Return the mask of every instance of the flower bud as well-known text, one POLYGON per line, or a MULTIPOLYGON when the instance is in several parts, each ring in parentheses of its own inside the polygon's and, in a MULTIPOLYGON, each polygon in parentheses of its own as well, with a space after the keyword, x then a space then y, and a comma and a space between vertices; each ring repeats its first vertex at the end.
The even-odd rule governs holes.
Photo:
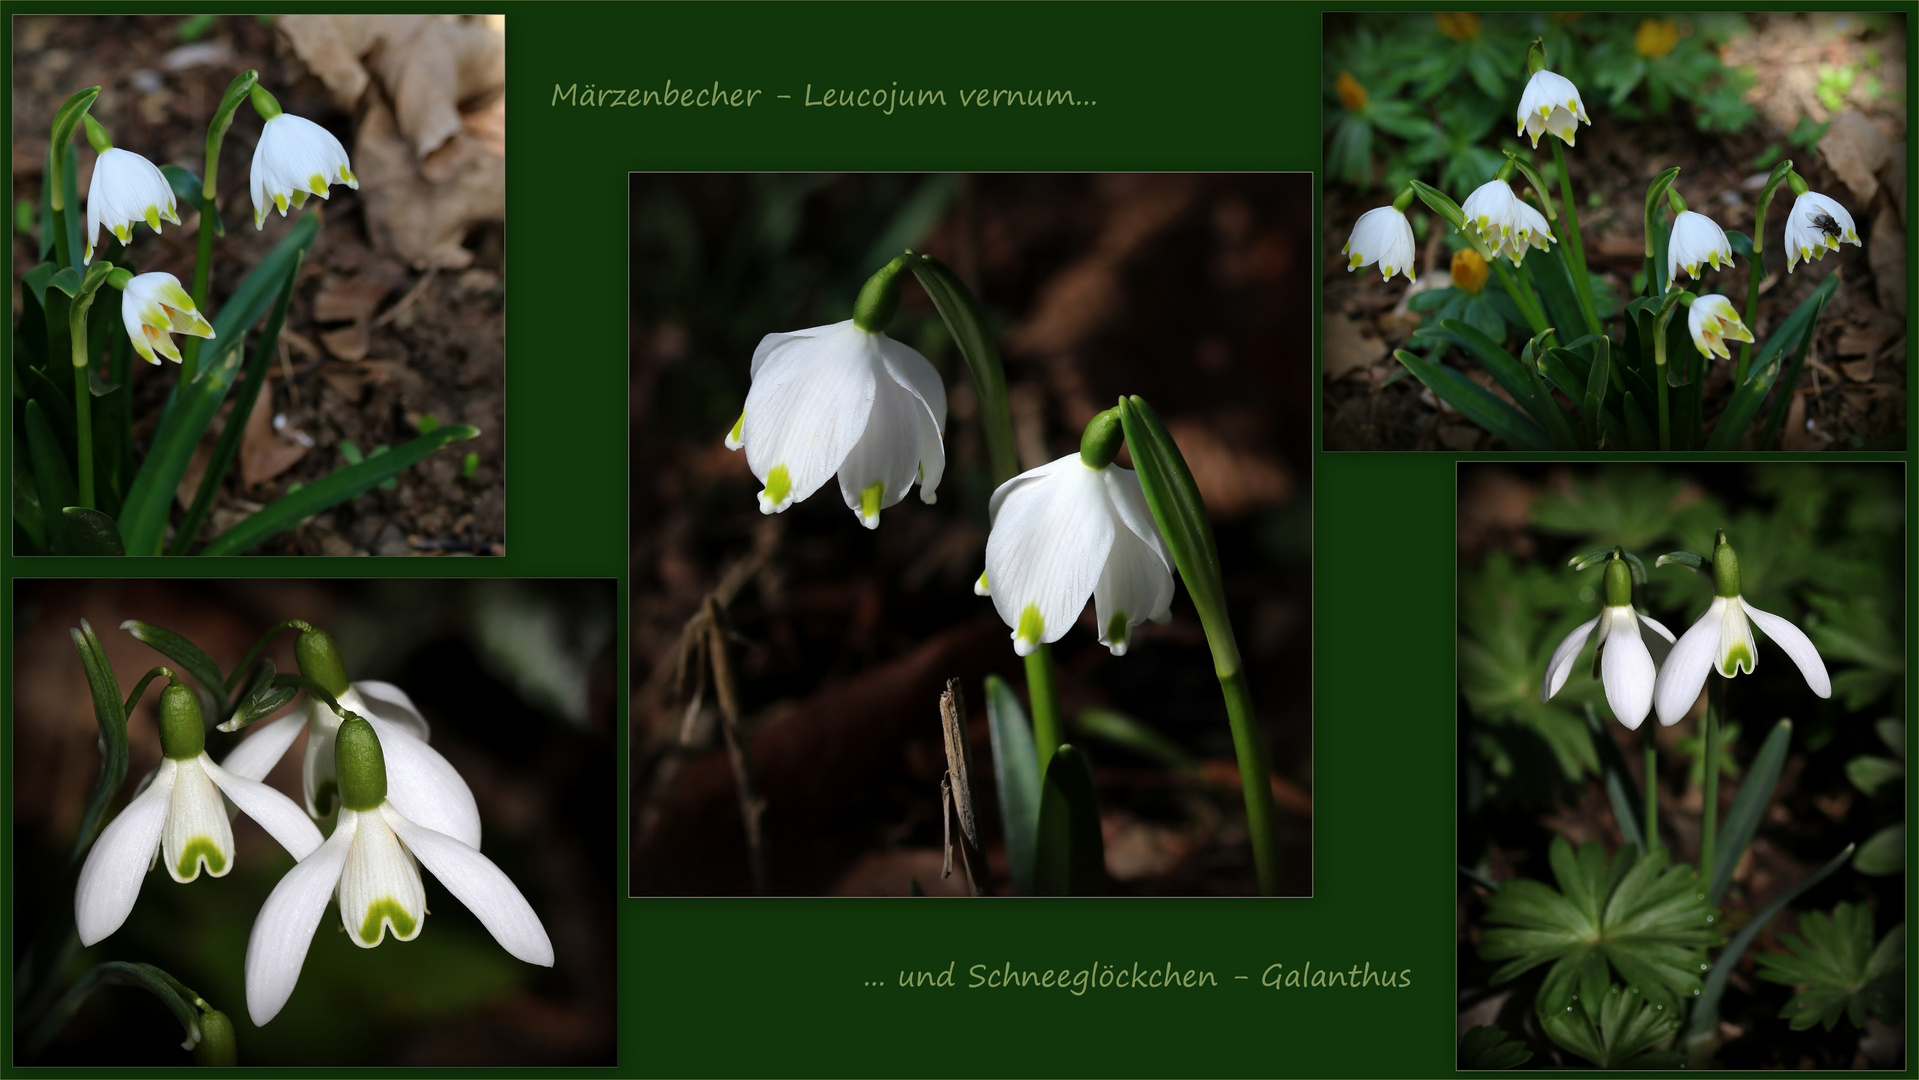
POLYGON ((1083 461, 1090 468, 1103 469, 1112 464, 1123 442, 1123 428, 1121 422, 1120 411, 1117 407, 1096 414, 1084 429, 1080 454, 1083 461))
POLYGON ((171 682, 160 695, 159 726, 163 753, 167 758, 177 760, 190 760, 198 757, 204 750, 205 732, 202 711, 197 694, 189 687, 178 682, 171 682))
POLYGON ((369 722, 357 716, 343 722, 336 737, 335 757, 341 804, 345 809, 361 812, 377 809, 386 798, 387 776, 383 752, 377 735, 369 722))
POLYGON ((103 126, 92 116, 88 114, 83 117, 86 136, 89 143, 98 154, 112 148, 113 144, 109 134, 103 126))
POLYGON ((231 1067, 237 1065, 237 1046, 231 1020, 223 1013, 217 1010, 208 1009, 202 1013, 199 1022, 201 1038, 193 1050, 194 1064, 204 1067, 231 1067))
POLYGON ((336 646, 325 632, 317 629, 309 629, 301 633, 296 643, 296 658, 301 673, 337 698, 346 692, 350 684, 336 646))
POLYGON ((281 115, 282 111, 276 98, 263 87, 255 83, 250 92, 250 99, 257 113, 263 121, 273 119, 281 115))
POLYGON ((1738 558, 1734 549, 1729 543, 1723 529, 1716 533, 1715 545, 1711 557, 1715 594, 1719 597, 1741 597, 1741 585, 1738 558))
POLYGON ((901 277, 908 255, 898 256, 867 280, 856 301, 853 321, 858 328, 868 333, 883 333, 890 324, 897 310, 901 289, 901 277))

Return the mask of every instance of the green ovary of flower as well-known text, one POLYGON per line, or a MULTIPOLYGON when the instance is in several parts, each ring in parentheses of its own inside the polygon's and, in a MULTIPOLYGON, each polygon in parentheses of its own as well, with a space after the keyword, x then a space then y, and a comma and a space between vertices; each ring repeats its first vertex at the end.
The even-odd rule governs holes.
POLYGON ((177 865, 179 876, 189 881, 197 878, 199 871, 198 863, 203 859, 210 875, 218 877, 226 870, 226 858, 210 838, 194 837, 184 848, 177 865))
POLYGON ((393 898, 383 898, 370 906, 358 936, 362 943, 370 947, 378 945, 383 939, 383 921, 390 922, 398 939, 405 940, 413 935, 417 926, 416 920, 393 898))

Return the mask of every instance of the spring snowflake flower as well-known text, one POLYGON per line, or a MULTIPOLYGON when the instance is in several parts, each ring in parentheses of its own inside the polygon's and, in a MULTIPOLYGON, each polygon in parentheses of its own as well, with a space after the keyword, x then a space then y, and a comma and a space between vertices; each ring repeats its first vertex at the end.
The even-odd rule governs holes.
POLYGON ((182 363, 182 357, 172 339, 171 334, 182 333, 212 340, 217 336, 213 328, 197 310, 190 296, 174 276, 159 271, 132 276, 122 292, 122 318, 130 340, 137 354, 151 364, 159 365, 161 356, 176 363, 182 363))
POLYGON ((86 228, 83 264, 90 264, 99 228, 103 226, 124 245, 131 242, 133 226, 144 221, 158 235, 162 220, 179 226, 175 197, 170 184, 160 169, 146 158, 136 153, 109 147, 98 155, 86 198, 86 228))
POLYGON ((1725 340, 1752 342, 1753 337, 1728 298, 1719 294, 1707 294, 1696 298, 1690 307, 1688 315, 1688 327, 1695 345, 1703 355, 1710 357, 1715 355, 1723 359, 1731 358, 1725 340))
POLYGON ((291 207, 301 207, 310 194, 329 199, 331 184, 342 183, 355 190, 359 185, 342 144, 322 126, 285 112, 266 120, 251 163, 249 181, 257 230, 262 228, 269 209, 277 209, 283 218, 291 207))
POLYGON ((1674 725, 1692 709, 1709 674, 1716 669, 1726 679, 1756 670, 1757 656, 1752 629, 1754 624, 1792 659, 1813 692, 1822 699, 1831 697, 1831 681, 1821 658, 1806 634, 1786 619, 1758 609, 1741 597, 1737 557, 1722 531, 1717 536, 1712 560, 1715 597, 1696 623, 1680 637, 1658 675, 1654 705, 1662 725, 1674 725))
POLYGON ((1668 243, 1667 282, 1677 282, 1678 271, 1683 268, 1687 275, 1698 280, 1701 263, 1716 269, 1733 264, 1733 255, 1726 234, 1714 221, 1702 214, 1687 209, 1676 216, 1668 243))
POLYGON ((1504 255, 1518 266, 1529 248, 1546 249, 1556 241, 1543 215, 1519 198, 1507 181, 1495 179, 1475 190, 1461 207, 1467 229, 1497 255, 1504 255))
POLYGON ((975 592, 991 596, 1002 619, 1012 628, 1015 651, 1025 657, 1042 644, 1058 640, 1078 619, 1090 595, 1094 601, 1101 641, 1116 655, 1125 655, 1130 629, 1149 619, 1163 623, 1168 619, 1173 587, 1170 563, 1135 472, 1118 466, 1093 467, 1076 453, 1016 476, 999 487, 990 500, 991 524, 983 573, 975 592))
POLYGON ((1784 239, 1790 273, 1798 262, 1822 259, 1827 250, 1837 251, 1842 242, 1862 246, 1853 220, 1847 210, 1837 201, 1817 192, 1808 191, 1797 196, 1786 221, 1784 239))
POLYGON ((1564 638, 1550 658, 1541 686, 1541 702, 1548 701, 1562 689, 1584 644, 1597 632, 1596 669, 1614 716, 1629 729, 1637 729, 1651 710, 1658 666, 1674 642, 1674 635, 1658 621, 1636 612, 1632 605, 1631 569, 1618 554, 1605 565, 1605 605, 1598 616, 1580 625, 1564 638))
POLYGON ((1568 147, 1574 145, 1577 123, 1582 122, 1590 126, 1591 122, 1584 109, 1578 89, 1571 81, 1556 73, 1543 69, 1534 73, 1523 91, 1517 114, 1517 134, 1528 135, 1535 150, 1543 132, 1560 138, 1568 147))
POLYGON ((1402 211, 1391 205, 1367 211, 1356 222, 1348 242, 1341 251, 1349 256, 1349 272, 1378 262, 1384 280, 1389 280, 1397 273, 1403 273, 1409 282, 1416 281, 1416 252, 1414 236, 1410 222, 1402 211))
POLYGON ((728 449, 746 449, 749 467, 764 485, 758 499, 762 513, 777 513, 812 494, 837 473, 843 498, 866 528, 877 528, 880 511, 901 501, 917 482, 923 503, 934 503, 944 467, 943 432, 948 406, 939 374, 919 352, 879 331, 867 331, 851 319, 831 325, 765 336, 755 350, 750 371, 752 380, 744 411, 725 440, 728 449))
MULTIPOLYGON (((389 775, 374 726, 357 717, 340 725, 336 754, 341 766, 341 810, 331 836, 283 877, 261 909, 250 932, 245 964, 246 997, 253 1023, 264 1026, 280 1012, 295 987, 309 946, 330 898, 336 898, 343 927, 356 946, 377 947, 389 931, 401 942, 418 937, 428 913, 419 867, 424 866, 451 895, 470 910, 508 953, 525 962, 550 967, 556 958, 540 918, 506 874, 469 844, 419 823, 397 809, 389 794, 389 775)), ((396 791, 405 784, 393 777, 396 791)))
POLYGON ((82 945, 90 946, 115 932, 130 914, 147 873, 158 858, 176 882, 192 882, 203 869, 212 877, 224 877, 232 868, 236 849, 222 794, 299 860, 321 847, 321 833, 294 802, 272 788, 219 767, 205 752, 202 714, 195 691, 175 682, 162 691, 160 729, 163 759, 130 803, 99 835, 82 866, 75 894, 75 926, 82 945))

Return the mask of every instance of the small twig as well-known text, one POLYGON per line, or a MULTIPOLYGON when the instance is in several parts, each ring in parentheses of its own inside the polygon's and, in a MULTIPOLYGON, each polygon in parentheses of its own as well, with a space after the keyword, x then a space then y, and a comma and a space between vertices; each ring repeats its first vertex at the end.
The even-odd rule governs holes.
POLYGON ((419 299, 434 278, 437 268, 430 265, 424 275, 395 305, 374 319, 371 325, 376 328, 385 326, 419 299))
POLYGON ((952 818, 957 817, 959 823, 962 861, 972 895, 979 896, 987 893, 989 872, 979 841, 976 812, 970 780, 970 749, 966 729, 966 709, 958 679, 950 679, 940 699, 940 711, 948 768, 941 781, 941 798, 944 841, 943 879, 952 875, 952 818))
POLYGON ((703 609, 706 625, 705 653, 710 667, 722 722, 721 726, 733 771, 747 840, 749 859, 756 895, 765 895, 767 891, 762 820, 767 804, 756 788, 750 759, 740 727, 737 698, 725 633, 721 625, 720 604, 716 595, 708 594, 703 609))

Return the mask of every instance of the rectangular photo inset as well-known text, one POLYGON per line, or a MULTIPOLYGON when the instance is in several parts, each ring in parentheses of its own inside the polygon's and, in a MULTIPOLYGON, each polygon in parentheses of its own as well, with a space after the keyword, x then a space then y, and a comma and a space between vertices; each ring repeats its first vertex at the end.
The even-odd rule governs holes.
POLYGON ((14 582, 11 672, 11 968, 15 973, 13 1064, 24 1067, 251 1066, 610 1066, 616 1062, 617 728, 616 582, 610 579, 47 580, 14 582))
POLYGON ((1507 11, 1328 13, 1323 24, 1322 412, 1325 450, 1730 451, 1889 450, 1908 448, 1907 16, 1903 11, 1507 11))
POLYGON ((1312 889, 1310 174, 636 174, 631 178, 633 661, 630 890, 636 895, 1311 895, 1312 889))
POLYGON ((18 555, 504 555, 504 16, 238 15, 21 15, 12 20, 11 140, 14 192, 11 551, 18 555))
POLYGON ((1540 464, 1461 463, 1458 476, 1457 1030, 1460 1068, 1902 1069, 1907 1065, 1905 1019, 1907 585, 1906 476, 1904 463, 1540 464))

